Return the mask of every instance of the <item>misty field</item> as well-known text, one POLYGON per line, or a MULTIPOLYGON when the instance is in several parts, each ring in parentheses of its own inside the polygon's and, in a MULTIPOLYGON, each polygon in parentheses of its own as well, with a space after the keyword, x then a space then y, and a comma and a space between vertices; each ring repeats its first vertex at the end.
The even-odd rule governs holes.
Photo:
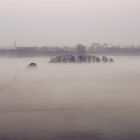
POLYGON ((1 58, 0 61, 0 140, 139 140, 140 138, 140 57, 114 57, 115 61, 114 63, 84 64, 49 64, 47 58, 22 58, 18 59, 14 58, 1 58), (36 62, 38 66, 36 69, 30 69, 26 66, 31 62, 36 62))

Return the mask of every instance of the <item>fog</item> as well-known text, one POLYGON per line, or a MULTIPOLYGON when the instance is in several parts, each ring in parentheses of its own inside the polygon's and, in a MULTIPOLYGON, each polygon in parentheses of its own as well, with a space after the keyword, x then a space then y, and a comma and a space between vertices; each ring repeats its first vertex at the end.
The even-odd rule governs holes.
POLYGON ((139 85, 140 81, 140 57, 115 57, 115 63, 85 64, 50 64, 46 58, 33 58, 29 59, 3 58, 0 59, 0 114, 0 139, 3 140, 36 140, 40 139, 61 140, 87 140, 91 139, 108 140, 130 140, 134 139, 136 140, 140 139, 140 114, 139 110, 140 104, 140 89, 139 85), (30 62, 36 62, 39 66, 33 70, 26 67, 30 62))
POLYGON ((16 40, 18 45, 28 46, 33 45, 57 45, 61 46, 70 45, 74 45, 80 43, 88 45, 94 42, 104 42, 116 44, 134 44, 139 45, 140 43, 139 39, 140 33, 139 27, 140 21, 139 13, 140 13, 140 0, 0 0, 0 16, 1 20, 0 25, 1 29, 0 36, 0 46, 10 46, 13 44, 13 40, 16 40))

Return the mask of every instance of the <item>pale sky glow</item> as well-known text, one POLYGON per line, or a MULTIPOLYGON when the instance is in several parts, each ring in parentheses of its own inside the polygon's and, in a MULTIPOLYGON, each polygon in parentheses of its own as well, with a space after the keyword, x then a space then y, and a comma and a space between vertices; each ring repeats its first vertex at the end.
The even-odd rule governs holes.
POLYGON ((88 44, 88 45, 94 42, 104 42, 116 44, 140 44, 140 27, 139 29, 140 21, 140 0, 0 0, 0 46, 5 45, 11 45, 14 39, 18 43, 24 45, 73 45, 79 43, 88 44))

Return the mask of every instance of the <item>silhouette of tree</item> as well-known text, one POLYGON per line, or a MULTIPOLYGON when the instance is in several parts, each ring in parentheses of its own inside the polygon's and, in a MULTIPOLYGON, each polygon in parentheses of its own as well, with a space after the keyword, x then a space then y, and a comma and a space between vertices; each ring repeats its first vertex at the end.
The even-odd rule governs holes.
POLYGON ((86 52, 86 46, 82 45, 83 44, 78 44, 76 47, 76 51, 78 55, 84 55, 86 52))

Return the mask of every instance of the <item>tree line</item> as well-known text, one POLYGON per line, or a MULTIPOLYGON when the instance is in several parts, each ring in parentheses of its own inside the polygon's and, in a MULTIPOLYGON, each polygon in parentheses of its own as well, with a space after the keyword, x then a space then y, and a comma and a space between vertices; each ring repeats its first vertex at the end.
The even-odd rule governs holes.
POLYGON ((78 44, 73 47, 65 46, 61 47, 57 46, 43 46, 39 47, 35 46, 31 47, 27 46, 22 47, 4 48, 0 48, 0 56, 7 57, 38 57, 45 56, 45 57, 61 55, 82 55, 86 54, 97 55, 116 55, 121 56, 119 55, 139 56, 140 54, 140 46, 133 46, 135 45, 127 46, 119 46, 111 45, 104 43, 103 44, 99 43, 94 43, 90 46, 87 46, 82 44, 78 44))

